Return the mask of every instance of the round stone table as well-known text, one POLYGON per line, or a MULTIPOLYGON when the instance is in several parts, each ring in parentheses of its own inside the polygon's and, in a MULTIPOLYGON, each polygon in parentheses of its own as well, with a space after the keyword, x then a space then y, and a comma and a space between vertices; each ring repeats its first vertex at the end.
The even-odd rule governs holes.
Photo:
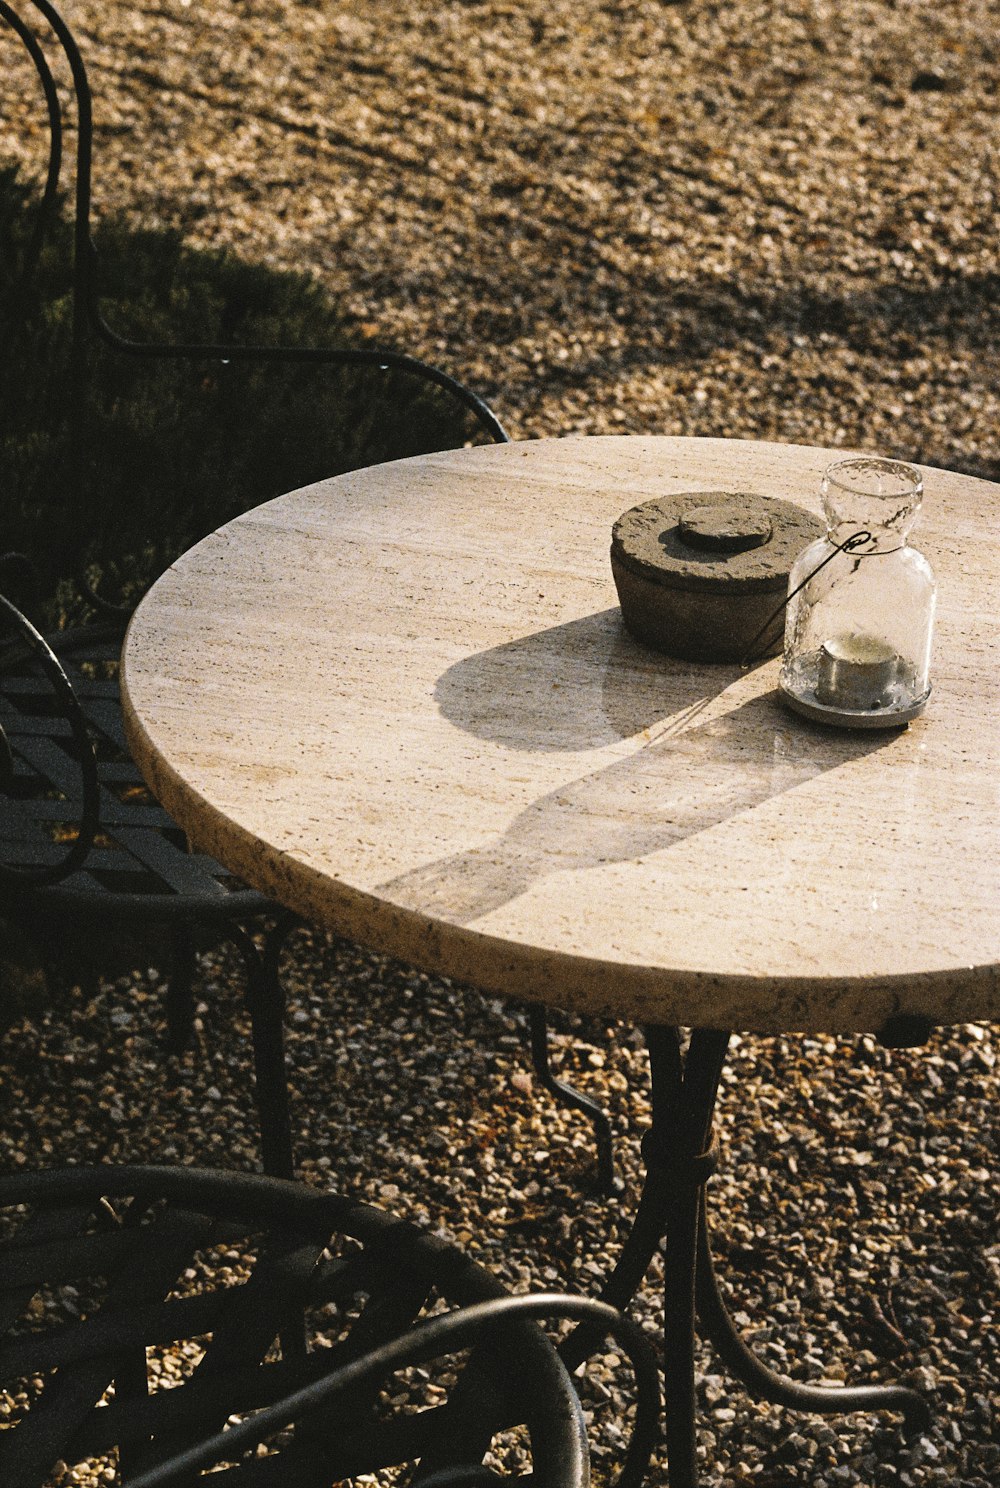
POLYGON ((917 1040, 930 1024, 991 1018, 1000 1010, 1000 491, 989 483, 930 469, 916 542, 935 568, 939 590, 930 703, 923 718, 901 731, 852 733, 826 729, 787 712, 775 693, 779 660, 754 667, 674 661, 635 643, 622 627, 609 560, 612 523, 626 508, 672 492, 746 491, 793 501, 818 513, 821 472, 840 451, 735 441, 620 437, 512 443, 433 455, 351 473, 274 500, 212 534, 164 573, 137 610, 126 640, 122 677, 130 744, 153 789, 198 845, 289 907, 371 947, 496 992, 627 1019, 648 1028, 654 1081, 654 1126, 646 1140, 647 1190, 608 1297, 626 1301, 664 1230, 667 1234, 669 1443, 672 1487, 695 1482, 690 1344, 696 1267, 700 1314, 730 1365, 767 1397, 822 1410, 896 1404, 918 1423, 921 1409, 907 1391, 805 1389, 774 1380, 743 1348, 717 1301, 700 1210, 712 1159, 708 1134, 728 1030, 874 1032, 896 1041, 917 1040), (697 1030, 683 1054, 679 1026, 697 1030))

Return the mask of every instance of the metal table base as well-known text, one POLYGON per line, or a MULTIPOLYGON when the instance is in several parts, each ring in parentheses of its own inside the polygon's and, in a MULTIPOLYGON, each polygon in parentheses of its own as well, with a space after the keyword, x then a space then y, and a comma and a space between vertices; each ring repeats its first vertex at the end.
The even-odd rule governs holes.
MULTIPOLYGON (((931 1424, 928 1405, 916 1392, 901 1386, 818 1387, 800 1384, 775 1373, 755 1355, 740 1335, 720 1293, 712 1261, 705 1203, 705 1186, 716 1165, 712 1133, 713 1114, 730 1034, 724 1031, 694 1030, 685 1051, 679 1028, 655 1025, 646 1029, 651 1071, 652 1121, 641 1145, 646 1178, 634 1223, 615 1268, 600 1297, 623 1310, 633 1299, 659 1246, 664 1245, 664 1369, 666 1404, 666 1435, 670 1488, 697 1488, 694 1344, 697 1322, 727 1368, 757 1398, 806 1412, 828 1415, 854 1411, 899 1411, 908 1433, 920 1434, 931 1424)), ((586 1334, 571 1337, 565 1352, 569 1365, 586 1356, 586 1334)))

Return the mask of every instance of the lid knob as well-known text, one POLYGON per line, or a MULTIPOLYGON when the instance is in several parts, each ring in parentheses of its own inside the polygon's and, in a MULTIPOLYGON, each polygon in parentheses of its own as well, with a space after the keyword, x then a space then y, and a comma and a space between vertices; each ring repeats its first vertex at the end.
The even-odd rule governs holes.
POLYGON ((773 528, 770 515, 750 498, 687 508, 681 514, 678 525, 680 538, 684 544, 692 548, 721 553, 739 553, 763 546, 772 538, 773 528))

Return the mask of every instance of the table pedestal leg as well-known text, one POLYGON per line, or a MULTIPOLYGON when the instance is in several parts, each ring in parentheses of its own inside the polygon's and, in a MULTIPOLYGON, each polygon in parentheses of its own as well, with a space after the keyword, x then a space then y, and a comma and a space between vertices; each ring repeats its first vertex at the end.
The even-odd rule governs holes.
POLYGON ((671 1488, 694 1488, 697 1478, 694 1352, 696 1309, 696 1281, 701 1202, 705 1183, 716 1165, 710 1143, 712 1118, 729 1033, 699 1030, 692 1033, 686 1057, 682 1056, 678 1029, 656 1027, 646 1030, 651 1069, 652 1123, 643 1143, 647 1183, 662 1188, 666 1200, 664 1266, 664 1363, 667 1453, 671 1488))
MULTIPOLYGON (((705 1183, 716 1165, 711 1139, 712 1118, 729 1037, 727 1032, 695 1029, 684 1054, 679 1029, 654 1025, 646 1030, 651 1070, 652 1122, 641 1147, 647 1172, 636 1218, 616 1266, 603 1289, 602 1298, 620 1308, 628 1307, 659 1245, 664 1242, 664 1363, 670 1488, 696 1488, 694 1344, 696 1316, 728 1369, 755 1397, 811 1413, 830 1414, 860 1410, 901 1411, 908 1431, 925 1431, 930 1420, 927 1404, 916 1392, 899 1386, 823 1387, 801 1385, 776 1374, 760 1361, 738 1333, 719 1291, 712 1262, 705 1209, 705 1183)), ((572 1336, 563 1351, 570 1368, 586 1356, 586 1335, 572 1336)))
MULTIPOLYGON (((695 1031, 685 1058, 677 1028, 655 1027, 647 1030, 651 1070, 652 1122, 641 1146, 647 1174, 635 1220, 617 1263, 602 1292, 602 1300, 625 1309, 641 1283, 654 1254, 665 1241, 664 1367, 670 1488, 696 1488, 694 1338, 700 1195, 714 1164, 714 1155, 707 1150, 716 1094, 729 1036, 726 1032, 695 1031)), ((562 1352, 570 1369, 587 1356, 590 1341, 584 1328, 570 1337, 562 1352)))
POLYGON ((590 1119, 594 1133, 597 1152, 597 1186, 600 1192, 608 1196, 623 1192, 624 1184, 615 1171, 612 1127, 609 1117, 599 1103, 556 1076, 552 1069, 549 1048, 549 1024, 547 1010, 540 1004, 530 1004, 528 1008, 528 1016, 532 1062, 537 1077, 542 1085, 565 1108, 578 1111, 590 1119))

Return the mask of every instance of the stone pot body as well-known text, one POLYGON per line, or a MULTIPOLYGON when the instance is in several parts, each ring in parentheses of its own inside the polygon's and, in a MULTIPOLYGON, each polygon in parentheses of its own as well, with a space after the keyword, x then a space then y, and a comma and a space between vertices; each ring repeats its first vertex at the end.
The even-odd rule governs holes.
POLYGON ((755 661, 781 651, 784 627, 782 606, 787 590, 789 572, 797 554, 823 530, 820 521, 792 503, 744 493, 683 493, 649 502, 626 511, 614 525, 610 560, 626 627, 636 640, 668 655, 695 661, 755 661))

